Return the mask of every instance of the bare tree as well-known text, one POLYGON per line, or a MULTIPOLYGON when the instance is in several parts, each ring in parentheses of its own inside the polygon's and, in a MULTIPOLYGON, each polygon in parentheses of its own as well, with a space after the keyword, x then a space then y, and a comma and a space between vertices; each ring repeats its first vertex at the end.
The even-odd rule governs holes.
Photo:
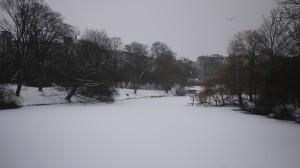
POLYGON ((115 71, 118 67, 118 63, 120 54, 119 54, 120 52, 123 48, 123 44, 121 38, 117 37, 114 37, 110 38, 111 47, 110 51, 111 49, 113 62, 113 67, 115 71))
MULTIPOLYGON (((101 68, 103 72, 104 71, 109 71, 110 68, 111 70, 111 63, 113 59, 112 58, 112 54, 111 50, 113 46, 111 40, 107 34, 103 29, 102 31, 89 29, 83 33, 82 38, 84 40, 89 41, 97 45, 97 48, 95 56, 95 60, 97 68, 101 68)), ((105 74, 111 76, 111 72, 110 74, 105 74)))
POLYGON ((180 79, 181 69, 177 63, 176 60, 175 53, 171 50, 169 46, 164 43, 160 42, 156 42, 152 44, 151 50, 151 54, 155 59, 156 63, 155 67, 155 71, 157 79, 157 82, 162 85, 166 93, 170 90, 175 83, 180 83, 180 79))
POLYGON ((259 61, 261 55, 262 45, 260 41, 260 35, 257 31, 253 31, 250 30, 246 31, 237 33, 234 39, 231 44, 230 49, 230 55, 234 55, 235 56, 240 57, 240 59, 244 60, 245 67, 247 67, 248 71, 247 75, 248 87, 247 91, 251 102, 254 101, 256 92, 256 77, 255 73, 256 69, 256 66, 259 61))
POLYGON ((300 16, 300 0, 281 0, 279 3, 282 13, 282 17, 284 17, 284 19, 293 20, 299 20, 300 16))
POLYGON ((75 32, 73 27, 63 22, 63 18, 59 13, 55 12, 46 4, 42 2, 38 1, 38 2, 33 3, 30 9, 31 13, 30 22, 30 38, 31 42, 34 47, 34 54, 38 62, 38 69, 40 74, 39 76, 38 83, 39 91, 42 91, 43 86, 42 82, 46 79, 45 66, 45 56, 47 55, 52 43, 62 41, 66 37, 75 36, 76 32, 75 32))
POLYGON ((264 22, 262 26, 259 30, 259 32, 261 36, 260 40, 266 50, 266 51, 270 58, 271 64, 277 56, 282 55, 286 48, 289 43, 289 33, 288 24, 282 20, 281 13, 279 9, 278 8, 272 10, 270 15, 268 18, 264 18, 264 22))
POLYGON ((0 3, 0 8, 2 13, 1 28, 6 30, 12 33, 16 42, 16 53, 18 69, 15 76, 17 83, 17 85, 16 96, 20 96, 20 94, 23 82, 24 69, 25 63, 29 53, 30 47, 29 42, 30 44, 30 18, 32 17, 30 7, 32 4, 37 2, 37 0, 1 0, 0 3))
POLYGON ((243 35, 243 33, 239 33, 234 36, 234 38, 230 43, 229 49, 228 68, 228 72, 230 75, 228 82, 228 86, 231 93, 238 96, 238 101, 240 106, 243 106, 243 98, 242 96, 244 91, 246 87, 244 77, 245 77, 244 73, 247 62, 246 63, 247 50, 245 45, 245 41, 243 35))
POLYGON ((83 40, 87 40, 98 44, 98 46, 102 49, 110 49, 111 47, 111 41, 107 34, 104 30, 98 31, 100 30, 98 30, 89 29, 85 31, 82 37, 83 40))
POLYGON ((291 43, 288 47, 287 51, 289 55, 294 56, 299 56, 300 54, 300 0, 283 0, 279 2, 279 8, 281 12, 281 16, 284 22, 285 21, 288 25, 291 43))
POLYGON ((67 36, 73 33, 72 26, 65 24, 62 17, 59 13, 54 12, 43 0, 0 0, 0 7, 2 16, 1 25, 1 29, 7 30, 13 34, 16 45, 16 53, 18 69, 15 76, 17 82, 17 86, 16 95, 20 96, 23 80, 24 72, 26 63, 33 60, 38 64, 39 77, 38 81, 39 85, 39 90, 42 91, 42 83, 46 76, 44 68, 45 64, 45 55, 47 55, 48 50, 51 43, 61 41, 63 40, 63 37, 67 36), (36 58, 29 58, 34 55, 36 58))
POLYGON ((141 80, 147 71, 149 71, 153 65, 151 64, 153 64, 149 57, 147 57, 148 55, 148 46, 137 42, 133 42, 130 44, 125 46, 125 50, 130 54, 130 65, 127 66, 131 67, 128 69, 131 69, 131 81, 133 85, 134 93, 136 94, 141 80))

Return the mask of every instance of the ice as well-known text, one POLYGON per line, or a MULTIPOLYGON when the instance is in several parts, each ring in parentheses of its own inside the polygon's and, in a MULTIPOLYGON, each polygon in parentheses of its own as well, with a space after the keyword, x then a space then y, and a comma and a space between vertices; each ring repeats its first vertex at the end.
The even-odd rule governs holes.
POLYGON ((300 125, 291 122, 275 120, 260 116, 245 114, 230 107, 207 107, 189 106, 189 97, 164 97, 162 98, 149 98, 120 101, 110 104, 101 104, 85 105, 79 104, 27 107, 21 109, 0 111, 0 168, 7 168, 102 168, 212 168, 299 168, 300 162, 300 125))

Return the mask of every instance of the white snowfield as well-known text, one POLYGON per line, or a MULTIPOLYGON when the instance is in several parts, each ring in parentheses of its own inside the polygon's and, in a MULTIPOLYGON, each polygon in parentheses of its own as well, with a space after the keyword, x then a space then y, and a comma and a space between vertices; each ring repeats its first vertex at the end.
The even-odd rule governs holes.
POLYGON ((259 116, 244 114, 231 108, 205 107, 188 106, 189 98, 183 97, 163 97, 165 98, 144 99, 121 101, 111 104, 104 104, 82 105, 78 104, 31 107, 26 107, 21 109, 0 111, 0 168, 6 168, 300 168, 300 125, 290 122, 279 121, 259 116))

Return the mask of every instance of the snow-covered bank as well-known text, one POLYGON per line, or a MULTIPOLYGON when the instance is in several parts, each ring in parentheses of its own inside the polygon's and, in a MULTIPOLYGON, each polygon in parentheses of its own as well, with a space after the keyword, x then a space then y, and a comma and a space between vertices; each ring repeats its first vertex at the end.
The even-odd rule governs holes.
POLYGON ((219 168, 223 167, 234 168, 298 168, 300 164, 300 125, 289 122, 274 120, 259 116, 243 114, 228 107, 198 107, 188 106, 189 98, 183 97, 166 97, 154 99, 142 99, 126 101, 118 101, 113 104, 103 104, 83 105, 79 104, 30 107, 13 110, 5 110, 0 112, 0 168, 64 168, 68 167, 77 168, 87 167, 92 168, 180 168, 186 167, 191 168, 219 168))
POLYGON ((130 89, 116 89, 117 91, 117 93, 114 98, 115 98, 116 101, 120 100, 137 99, 146 98, 159 97, 163 97, 172 96, 175 94, 173 93, 165 93, 165 91, 161 90, 138 90, 136 95, 135 93, 134 95, 134 90, 130 89))
MULTIPOLYGON (((68 94, 66 90, 61 87, 45 87, 42 92, 39 92, 37 88, 33 87, 25 86, 23 86, 21 92, 21 96, 18 101, 21 106, 29 106, 46 105, 65 104, 69 103, 65 100, 66 95, 68 94)), ((121 89, 117 88, 115 95, 114 93, 114 98, 116 101, 132 99, 148 98, 153 97, 163 97, 172 95, 171 93, 167 95, 164 91, 160 90, 138 90, 137 94, 134 94, 134 91, 131 89, 121 89)), ((76 94, 72 98, 72 102, 75 103, 93 102, 97 102, 97 100, 76 94)), ((13 85, 8 85, 8 86, 11 90, 15 90, 17 86, 13 85)))
MULTIPOLYGON (((21 106, 28 106, 45 105, 64 104, 68 102, 65 99, 68 93, 63 88, 59 87, 45 87, 42 92, 38 91, 37 87, 23 86, 21 91, 21 95, 19 101, 21 106)), ((76 95, 72 98, 72 102, 77 103, 81 102, 87 99, 86 97, 83 97, 76 95)), ((15 85, 8 85, 9 89, 15 90, 17 86, 15 85)))

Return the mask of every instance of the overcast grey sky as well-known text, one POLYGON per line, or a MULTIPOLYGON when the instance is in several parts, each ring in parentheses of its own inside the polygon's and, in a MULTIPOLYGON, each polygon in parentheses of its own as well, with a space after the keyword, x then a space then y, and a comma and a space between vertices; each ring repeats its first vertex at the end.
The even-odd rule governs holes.
POLYGON ((276 4, 276 0, 45 0, 55 11, 60 12, 65 18, 66 22, 77 27, 83 32, 86 28, 99 29, 104 29, 112 37, 114 36, 121 37, 125 44, 135 41, 150 45, 156 41, 161 41, 166 43, 176 52, 178 57, 186 57, 195 60, 199 56, 203 54, 212 54, 217 53, 227 55, 227 49, 229 41, 235 33, 239 31, 258 28, 263 21, 262 16, 267 15, 276 4), (236 17, 232 22, 227 19, 232 17, 236 17))

